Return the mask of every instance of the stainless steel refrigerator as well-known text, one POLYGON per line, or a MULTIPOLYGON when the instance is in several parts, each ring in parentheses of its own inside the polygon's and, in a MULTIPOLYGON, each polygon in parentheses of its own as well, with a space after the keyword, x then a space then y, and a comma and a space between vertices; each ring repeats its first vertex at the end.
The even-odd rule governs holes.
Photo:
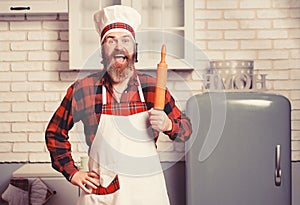
POLYGON ((188 99, 186 112, 191 119, 193 129, 193 133, 186 146, 187 205, 291 205, 291 115, 290 103, 285 97, 273 94, 251 93, 231 93, 214 92, 196 95, 188 99))

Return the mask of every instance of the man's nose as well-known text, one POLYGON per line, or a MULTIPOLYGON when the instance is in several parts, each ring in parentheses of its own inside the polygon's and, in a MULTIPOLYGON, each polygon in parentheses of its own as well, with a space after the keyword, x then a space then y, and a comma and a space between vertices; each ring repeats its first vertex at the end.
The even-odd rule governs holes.
POLYGON ((116 41, 116 44, 115 49, 120 50, 124 47, 123 46, 121 42, 120 41, 116 41))

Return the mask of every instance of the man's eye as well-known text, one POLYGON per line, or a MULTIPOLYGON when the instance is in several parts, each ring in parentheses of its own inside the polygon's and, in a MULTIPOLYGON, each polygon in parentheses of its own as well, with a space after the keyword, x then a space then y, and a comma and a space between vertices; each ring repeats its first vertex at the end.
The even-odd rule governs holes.
POLYGON ((123 39, 122 40, 123 43, 128 43, 129 41, 129 39, 127 38, 125 38, 123 39))
POLYGON ((112 45, 116 42, 114 40, 110 39, 109 39, 107 43, 111 45, 112 45))

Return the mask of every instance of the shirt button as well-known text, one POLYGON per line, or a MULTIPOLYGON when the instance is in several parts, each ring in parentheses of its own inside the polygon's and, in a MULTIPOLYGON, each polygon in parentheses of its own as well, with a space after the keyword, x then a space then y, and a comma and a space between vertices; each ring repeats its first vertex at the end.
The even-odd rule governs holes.
POLYGON ((128 93, 127 89, 125 92, 126 93, 128 93))

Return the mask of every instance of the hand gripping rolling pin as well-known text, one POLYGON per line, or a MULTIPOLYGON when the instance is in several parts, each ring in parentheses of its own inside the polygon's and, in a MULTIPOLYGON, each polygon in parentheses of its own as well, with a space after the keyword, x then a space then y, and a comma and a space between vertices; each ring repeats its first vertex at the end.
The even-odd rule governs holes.
POLYGON ((165 100, 166 83, 167 77, 167 70, 168 66, 165 61, 166 51, 166 47, 167 46, 163 45, 161 51, 161 60, 160 62, 157 66, 156 85, 155 95, 154 108, 155 109, 160 110, 164 110, 165 100))

